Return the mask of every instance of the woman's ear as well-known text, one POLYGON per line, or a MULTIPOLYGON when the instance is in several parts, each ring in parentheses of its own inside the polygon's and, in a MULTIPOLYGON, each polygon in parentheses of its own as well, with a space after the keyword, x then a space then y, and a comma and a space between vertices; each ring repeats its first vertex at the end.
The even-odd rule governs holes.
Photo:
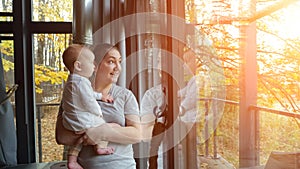
POLYGON ((81 67, 81 63, 79 61, 75 61, 74 64, 74 70, 77 71, 81 71, 82 70, 81 67))

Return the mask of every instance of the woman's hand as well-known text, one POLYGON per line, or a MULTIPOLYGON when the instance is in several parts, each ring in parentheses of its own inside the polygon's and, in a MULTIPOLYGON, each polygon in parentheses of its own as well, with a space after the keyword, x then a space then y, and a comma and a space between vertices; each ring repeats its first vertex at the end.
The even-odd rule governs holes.
POLYGON ((113 123, 105 123, 101 125, 100 126, 87 129, 84 136, 84 145, 94 145, 100 142, 101 141, 107 141, 106 138, 107 133, 112 130, 113 127, 121 126, 120 125, 113 123))
POLYGON ((134 122, 139 121, 139 116, 133 115, 130 116, 134 116, 137 118, 130 118, 134 121, 128 120, 126 122, 128 126, 123 127, 117 124, 113 123, 105 123, 97 127, 87 129, 85 133, 84 140, 84 145, 94 145, 100 142, 101 141, 108 141, 123 144, 133 144, 141 141, 140 131, 140 123, 136 123, 134 122))

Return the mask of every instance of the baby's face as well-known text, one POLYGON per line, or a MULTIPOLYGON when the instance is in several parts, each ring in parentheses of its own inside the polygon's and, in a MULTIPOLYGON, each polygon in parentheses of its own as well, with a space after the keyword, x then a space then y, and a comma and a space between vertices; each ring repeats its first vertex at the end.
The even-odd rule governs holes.
POLYGON ((79 63, 80 61, 80 65, 81 71, 75 73, 81 74, 80 75, 88 78, 91 77, 95 69, 94 61, 95 57, 93 53, 90 51, 86 49, 82 49, 84 50, 82 51, 80 56, 78 58, 79 63))

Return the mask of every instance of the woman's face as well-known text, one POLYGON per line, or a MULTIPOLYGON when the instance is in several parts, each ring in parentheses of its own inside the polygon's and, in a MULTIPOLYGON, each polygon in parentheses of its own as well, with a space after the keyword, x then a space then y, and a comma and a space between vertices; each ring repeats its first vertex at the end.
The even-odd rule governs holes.
POLYGON ((96 78, 95 80, 96 84, 100 82, 103 83, 116 83, 120 74, 121 70, 121 56, 119 52, 115 49, 111 49, 104 57, 99 65, 98 70, 97 68, 96 78))

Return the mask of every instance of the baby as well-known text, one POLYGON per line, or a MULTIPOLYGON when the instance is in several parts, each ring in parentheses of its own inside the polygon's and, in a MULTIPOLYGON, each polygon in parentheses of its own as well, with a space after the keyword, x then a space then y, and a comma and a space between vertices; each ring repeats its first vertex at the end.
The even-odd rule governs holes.
MULTIPOLYGON (((96 93, 93 89, 89 80, 93 73, 95 69, 94 61, 95 57, 92 51, 88 48, 83 45, 73 44, 66 49, 63 54, 63 61, 70 73, 64 88, 62 100, 63 114, 62 113, 64 127, 69 130, 74 131, 77 133, 82 133, 88 128, 95 127, 100 125, 104 123, 102 112, 97 100, 101 100, 107 102, 112 102, 113 100, 111 97, 103 98, 101 93, 96 93)), ((81 144, 77 146, 70 146, 68 153, 68 169, 82 169, 81 165, 77 162, 77 158, 82 146, 81 144)), ((107 147, 108 142, 102 141, 95 146, 97 154, 103 155, 106 154, 111 154, 115 151, 113 148, 107 147)))

